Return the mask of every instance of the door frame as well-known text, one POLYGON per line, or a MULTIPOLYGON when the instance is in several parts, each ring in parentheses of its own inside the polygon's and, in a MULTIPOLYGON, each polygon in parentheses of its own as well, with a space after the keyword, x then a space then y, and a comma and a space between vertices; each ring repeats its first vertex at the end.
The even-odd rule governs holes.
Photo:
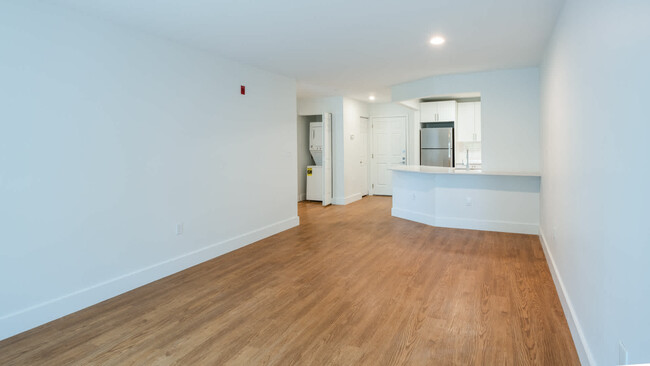
MULTIPOLYGON (((371 195, 371 172, 370 168, 371 162, 370 158, 371 154, 370 140, 372 135, 371 130, 371 124, 372 126, 371 118, 373 117, 361 116, 359 118, 360 122, 362 118, 365 119, 367 124, 366 129, 366 165, 366 189, 368 193, 365 195, 371 195)), ((362 197, 365 196, 363 192, 361 192, 362 197)))
POLYGON ((333 144, 333 138, 332 113, 327 112, 322 114, 322 181, 321 190, 322 206, 327 206, 332 204, 333 198, 333 159, 332 161, 333 154, 332 150, 333 144))
POLYGON ((374 173, 373 169, 374 153, 374 123, 375 119, 380 118, 396 118, 400 117, 405 119, 404 127, 404 131, 406 151, 406 165, 410 164, 411 160, 411 155, 409 152, 409 135, 408 133, 409 129, 408 125, 409 123, 409 119, 407 114, 403 115, 388 115, 374 116, 370 117, 370 125, 368 130, 369 134, 368 138, 369 142, 370 155, 369 164, 369 195, 375 195, 374 188, 374 173))

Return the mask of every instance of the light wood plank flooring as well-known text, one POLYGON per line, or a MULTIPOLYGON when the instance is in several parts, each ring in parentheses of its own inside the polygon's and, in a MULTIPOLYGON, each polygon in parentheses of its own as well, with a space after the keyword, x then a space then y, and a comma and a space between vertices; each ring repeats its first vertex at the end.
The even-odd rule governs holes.
POLYGON ((347 206, 322 207, 314 203, 299 203, 300 226, 1 342, 0 365, 125 365, 439 365, 579 365, 578 357, 537 236, 439 228, 390 217, 390 197, 368 197, 347 206))

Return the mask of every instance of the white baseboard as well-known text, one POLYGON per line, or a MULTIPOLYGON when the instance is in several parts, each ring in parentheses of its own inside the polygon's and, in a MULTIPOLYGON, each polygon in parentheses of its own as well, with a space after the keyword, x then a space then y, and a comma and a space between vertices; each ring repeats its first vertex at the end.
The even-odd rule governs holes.
POLYGON ((0 317, 0 340, 7 338, 98 303, 144 285, 196 265, 270 236, 299 225, 299 217, 295 216, 249 232, 170 259, 94 285, 0 317))
POLYGON ((298 196, 298 202, 305 201, 306 199, 306 193, 300 193, 298 196))
POLYGON ((346 205, 361 199, 362 197, 361 193, 356 193, 343 198, 342 197, 334 198, 333 199, 332 203, 336 205, 346 205))
POLYGON ((589 348, 581 326, 577 318, 572 304, 554 260, 542 230, 540 226, 540 231, 539 235, 542 246, 559 298, 561 302, 578 355, 580 360, 583 365, 588 365, 592 366, 596 365, 592 354, 589 348))
POLYGON ((392 216, 401 218, 433 226, 477 230, 529 234, 537 235, 539 232, 539 224, 487 220, 482 220, 447 217, 438 217, 423 213, 410 210, 397 208, 393 207, 391 211, 392 216))

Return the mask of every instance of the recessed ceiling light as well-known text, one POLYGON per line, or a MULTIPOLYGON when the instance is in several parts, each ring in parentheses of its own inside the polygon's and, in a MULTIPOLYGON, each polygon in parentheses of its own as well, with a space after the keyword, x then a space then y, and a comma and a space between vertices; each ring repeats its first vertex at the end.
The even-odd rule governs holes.
POLYGON ((440 45, 444 43, 445 43, 445 39, 443 37, 439 36, 435 36, 430 39, 430 43, 433 45, 440 45))
POLYGON ((370 101, 374 101, 375 100, 375 96, 374 95, 370 95, 369 98, 370 101))

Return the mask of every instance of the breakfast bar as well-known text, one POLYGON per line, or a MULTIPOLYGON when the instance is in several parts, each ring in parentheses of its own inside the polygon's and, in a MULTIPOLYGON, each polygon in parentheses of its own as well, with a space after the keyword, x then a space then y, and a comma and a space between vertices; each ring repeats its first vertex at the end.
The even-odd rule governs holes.
POLYGON ((439 167, 397 165, 392 168, 393 201, 392 216, 435 226, 529 234, 538 234, 539 230, 540 174, 535 172, 508 172, 459 169, 439 167))

